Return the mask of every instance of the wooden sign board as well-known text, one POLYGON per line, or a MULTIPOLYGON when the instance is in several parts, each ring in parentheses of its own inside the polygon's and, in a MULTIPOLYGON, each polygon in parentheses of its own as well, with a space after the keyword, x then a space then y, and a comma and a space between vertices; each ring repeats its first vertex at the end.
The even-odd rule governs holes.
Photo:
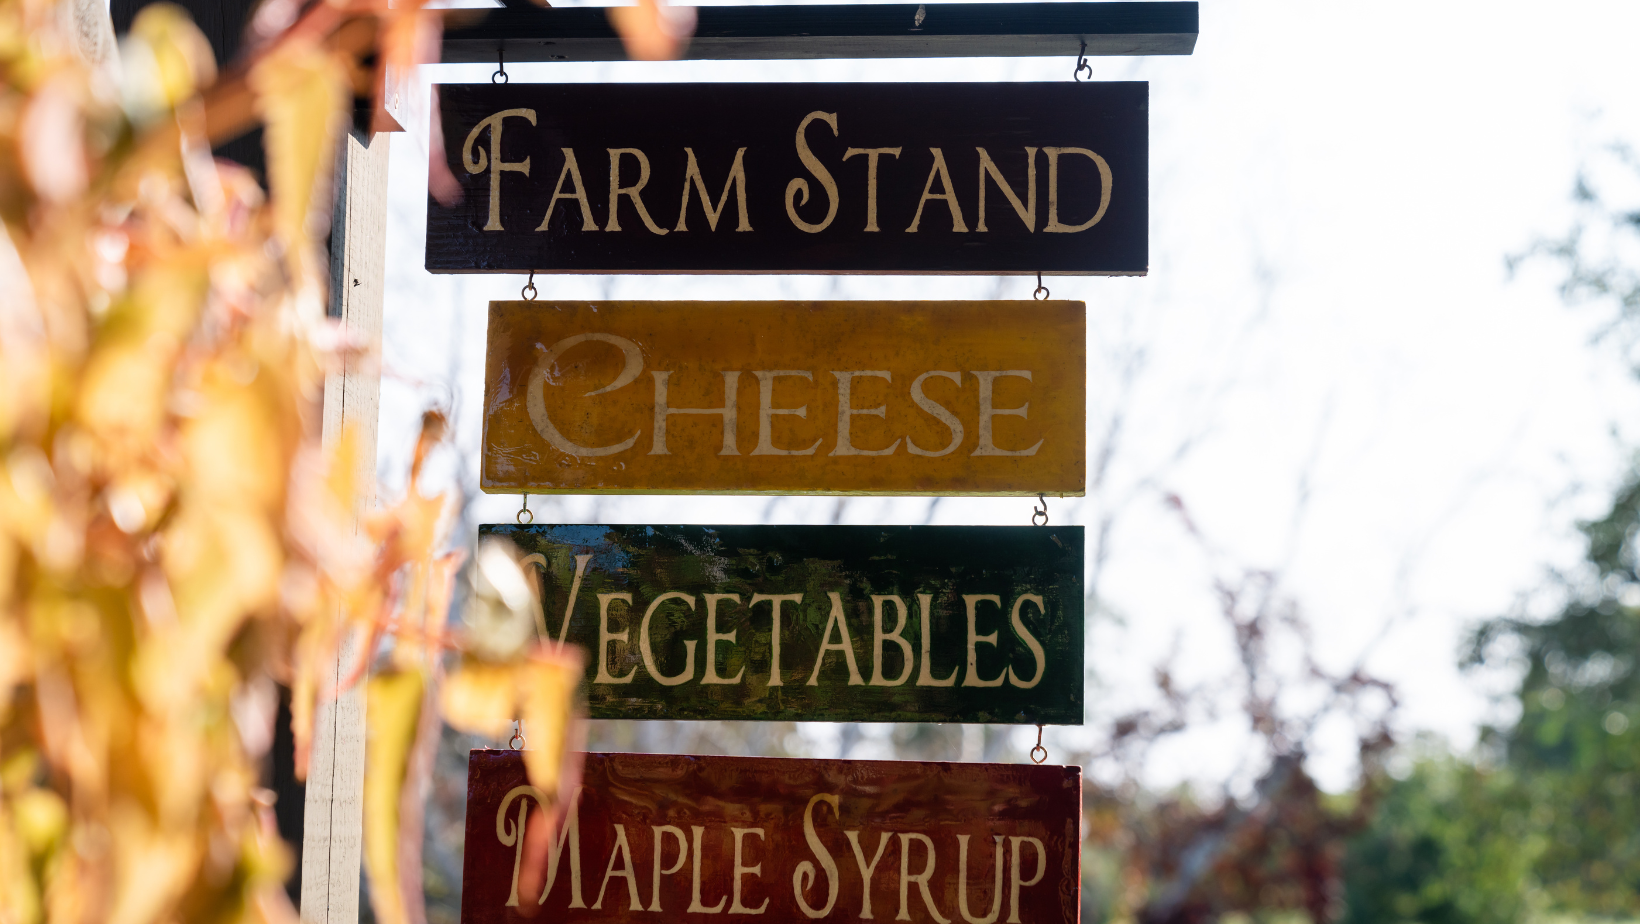
POLYGON ((559 302, 491 302, 485 387, 482 488, 490 493, 744 493, 759 494, 1082 495, 1085 482, 1085 305, 1069 301, 915 302, 559 302))
POLYGON ((589 653, 585 691, 593 718, 965 722, 1080 725, 1083 720, 1083 527, 484 525, 479 537, 505 537, 541 569, 544 625, 553 638, 580 645, 589 653))
POLYGON ((451 207, 428 199, 426 267, 431 272, 652 273, 839 273, 1144 275, 1148 267, 1148 87, 1147 83, 521 84, 438 86, 443 150, 464 197, 451 207))
POLYGON ((587 754, 582 785, 567 802, 562 822, 545 836, 544 864, 527 866, 527 846, 544 840, 529 828, 543 823, 518 751, 470 752, 461 924, 521 924, 527 920, 565 924, 623 924, 714 915, 754 915, 771 922, 871 920, 942 924, 1076 924, 1079 910, 1081 780, 1079 767, 953 763, 715 757, 675 755, 587 754))

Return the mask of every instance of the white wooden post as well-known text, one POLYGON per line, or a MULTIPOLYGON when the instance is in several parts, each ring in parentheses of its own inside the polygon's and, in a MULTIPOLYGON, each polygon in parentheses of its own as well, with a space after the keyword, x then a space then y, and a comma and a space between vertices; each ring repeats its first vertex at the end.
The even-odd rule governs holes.
MULTIPOLYGON (((389 134, 380 132, 368 137, 350 133, 339 156, 331 258, 331 306, 351 335, 368 349, 327 378, 324 398, 323 443, 332 447, 347 427, 358 441, 362 515, 374 500, 379 407, 389 134)), ((365 737, 365 695, 361 684, 318 710, 306 785, 302 853, 300 918, 303 924, 357 924, 359 913, 365 737)), ((343 650, 330 668, 334 682, 339 682, 344 665, 353 663, 355 651, 343 650)))

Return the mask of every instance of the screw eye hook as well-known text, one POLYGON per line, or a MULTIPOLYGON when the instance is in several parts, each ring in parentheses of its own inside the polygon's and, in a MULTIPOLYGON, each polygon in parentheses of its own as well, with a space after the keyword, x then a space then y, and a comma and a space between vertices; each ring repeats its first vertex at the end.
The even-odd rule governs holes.
POLYGON ((1045 762, 1048 756, 1048 752, 1042 743, 1043 725, 1037 725, 1038 732, 1036 745, 1031 750, 1029 755, 1034 764, 1040 765, 1045 762))
POLYGON ((528 493, 522 495, 523 500, 521 508, 514 519, 521 525, 528 525, 533 524, 534 518, 534 513, 528 509, 528 493))
POLYGON ((493 84, 505 84, 509 83, 510 79, 504 68, 504 44, 498 47, 498 67, 496 71, 492 73, 491 80, 493 84))
POLYGON ((1093 76, 1093 72, 1091 66, 1087 61, 1085 56, 1086 48, 1086 40, 1081 40, 1077 63, 1073 75, 1073 79, 1077 82, 1082 82, 1083 79, 1081 75, 1085 71, 1090 81, 1093 76))
POLYGON ((1032 525, 1041 526, 1047 526, 1049 519, 1045 497, 1039 494, 1039 500, 1042 506, 1039 508, 1033 506, 1032 525), (1041 522, 1037 522, 1037 517, 1041 517, 1041 522))
POLYGON ((1032 294, 1033 299, 1040 300, 1045 300, 1049 298, 1051 294, 1048 288, 1044 285, 1041 272, 1037 272, 1037 285, 1032 294))
POLYGON ((515 728, 514 733, 508 744, 510 750, 523 750, 525 743, 525 739, 522 730, 521 721, 515 721, 515 728))
POLYGON ((533 272, 531 270, 526 286, 521 289, 521 298, 527 301, 534 301, 538 296, 538 291, 533 281, 533 272))

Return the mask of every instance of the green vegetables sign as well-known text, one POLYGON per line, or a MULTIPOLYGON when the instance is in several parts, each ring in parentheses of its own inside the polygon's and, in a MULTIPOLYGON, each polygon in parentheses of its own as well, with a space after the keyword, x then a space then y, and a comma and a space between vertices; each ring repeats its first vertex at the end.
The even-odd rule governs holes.
POLYGON ((1083 532, 1082 527, 485 525, 480 534, 513 540, 541 580, 544 623, 553 638, 581 646, 589 653, 585 689, 593 718, 963 722, 1081 725, 1083 713, 1083 532))

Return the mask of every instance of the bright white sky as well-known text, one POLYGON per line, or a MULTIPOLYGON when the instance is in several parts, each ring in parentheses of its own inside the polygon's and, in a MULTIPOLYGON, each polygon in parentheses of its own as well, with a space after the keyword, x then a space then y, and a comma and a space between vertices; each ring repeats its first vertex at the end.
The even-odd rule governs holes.
MULTIPOLYGON (((1640 393, 1609 352, 1588 345, 1602 310, 1563 308, 1548 265, 1508 278, 1503 258, 1567 227, 1574 174, 1602 145, 1621 139, 1640 144, 1639 4, 1611 2, 1204 2, 1196 55, 1091 61, 1097 78, 1151 81, 1151 275, 1134 279, 1049 279, 1053 295, 1089 303, 1090 457, 1117 413, 1125 423, 1101 494, 1049 503, 1055 523, 1114 522, 1102 585, 1109 610, 1092 629, 1089 723, 1149 699, 1151 668, 1172 652, 1186 681, 1209 682, 1233 668, 1233 650, 1212 589, 1248 569, 1280 569, 1286 590, 1313 624, 1320 658, 1333 670, 1351 665, 1394 619, 1368 657, 1369 670, 1398 684, 1403 730, 1433 730, 1466 747, 1478 722, 1499 715, 1482 682, 1455 667, 1465 627, 1504 610, 1552 564, 1574 564, 1581 548, 1571 524, 1597 512, 1627 459, 1640 393), (1194 540, 1164 498, 1177 495, 1203 538, 1194 540), (1120 363, 1137 363, 1131 388, 1121 389, 1120 363)), ((487 300, 517 297, 522 277, 426 275, 423 266, 426 152, 417 137, 393 138, 381 460, 386 491, 398 490, 419 412, 430 403, 453 406, 459 447, 444 463, 471 484, 477 465, 487 300)), ((508 66, 512 82, 1069 80, 1074 58, 508 66)), ((538 277, 545 298, 1028 298, 1035 280, 969 277, 538 277)), ((831 522, 834 498, 531 498, 544 520, 564 522, 831 522)), ((1232 775, 1245 741, 1235 723, 1221 721, 1156 751, 1144 773, 1156 785, 1232 775)), ((946 499, 933 522, 1026 524, 1034 501, 946 499)), ((843 522, 923 523, 930 501, 855 499, 840 512, 843 522)), ((1318 737, 1313 768, 1331 788, 1349 783, 1354 745, 1341 725, 1318 737)), ((512 521, 518 498, 480 497, 473 522, 512 521)), ((432 67, 437 82, 487 81, 492 66, 432 67)))

